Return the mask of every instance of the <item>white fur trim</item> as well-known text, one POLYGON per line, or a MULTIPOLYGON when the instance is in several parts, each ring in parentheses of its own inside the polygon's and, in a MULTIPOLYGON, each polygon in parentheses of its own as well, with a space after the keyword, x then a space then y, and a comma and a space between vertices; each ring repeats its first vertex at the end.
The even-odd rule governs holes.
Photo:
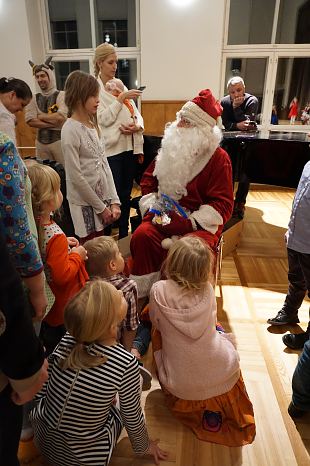
POLYGON ((149 296, 152 285, 156 282, 160 280, 160 271, 156 271, 158 272, 154 272, 147 274, 139 276, 130 274, 129 278, 135 281, 137 285, 138 294, 138 298, 142 298, 147 297, 149 296))
POLYGON ((190 218, 192 217, 202 228, 214 234, 217 232, 218 226, 223 224, 223 218, 216 209, 209 205, 202 205, 199 209, 195 211, 191 214, 190 218))
POLYGON ((178 113, 179 116, 194 124, 194 125, 201 126, 207 124, 213 127, 217 124, 216 120, 192 101, 186 102, 178 113))
POLYGON ((145 214, 148 210, 154 203, 157 197, 156 193, 149 193, 149 194, 142 196, 139 202, 139 207, 141 214, 141 215, 143 218, 145 214))

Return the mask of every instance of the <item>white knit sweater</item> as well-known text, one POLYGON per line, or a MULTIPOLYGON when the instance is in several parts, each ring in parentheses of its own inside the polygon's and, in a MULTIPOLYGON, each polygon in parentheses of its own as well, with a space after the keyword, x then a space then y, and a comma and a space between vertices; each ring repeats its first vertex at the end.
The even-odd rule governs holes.
POLYGON ((216 329, 216 302, 213 287, 209 283, 204 294, 181 289, 173 280, 162 280, 153 285, 150 296, 150 317, 153 324, 161 333, 162 341, 162 349, 154 353, 160 381, 170 393, 182 399, 189 400, 204 400, 229 392, 237 382, 240 376, 239 356, 228 335, 219 333, 216 329))
POLYGON ((143 118, 139 112, 133 100, 130 101, 134 109, 135 123, 142 127, 141 131, 132 135, 125 135, 120 132, 121 123, 126 125, 134 122, 126 105, 119 102, 117 98, 107 92, 100 77, 98 77, 98 82, 100 86, 100 95, 99 93, 100 102, 97 113, 98 123, 102 132, 105 142, 106 157, 121 154, 122 152, 134 150, 135 154, 143 154, 143 138, 142 134, 144 126, 143 118))

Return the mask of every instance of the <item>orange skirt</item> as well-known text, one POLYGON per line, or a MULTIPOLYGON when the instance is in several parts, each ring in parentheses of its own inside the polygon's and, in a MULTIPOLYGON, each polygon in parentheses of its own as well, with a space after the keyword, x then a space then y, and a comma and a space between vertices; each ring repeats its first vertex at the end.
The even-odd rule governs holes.
POLYGON ((231 447, 242 446, 253 442, 256 433, 253 409, 252 404, 248 397, 242 376, 240 376, 239 380, 229 392, 203 401, 198 400, 184 400, 176 397, 169 392, 162 386, 168 407, 177 419, 192 430, 198 439, 231 447))
MULTIPOLYGON (((182 423, 193 431, 197 438, 201 440, 231 447, 237 447, 252 443, 256 433, 253 407, 246 390, 242 376, 241 374, 237 382, 229 392, 206 400, 183 400, 173 395, 160 383, 166 398, 166 402, 173 415, 182 423)), ((161 349, 162 345, 161 340, 161 333, 153 327, 152 332, 152 340, 153 352, 161 349)), ((156 368, 155 358, 153 360, 156 368)))

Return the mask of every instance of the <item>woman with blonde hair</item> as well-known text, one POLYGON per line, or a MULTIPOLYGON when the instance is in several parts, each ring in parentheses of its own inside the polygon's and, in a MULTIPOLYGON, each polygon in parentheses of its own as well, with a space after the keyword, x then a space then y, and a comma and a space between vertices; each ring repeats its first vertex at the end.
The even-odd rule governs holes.
MULTIPOLYGON (((100 88, 98 114, 98 123, 103 133, 108 161, 112 171, 117 192, 120 199, 122 212, 119 221, 119 239, 128 235, 128 225, 130 210, 130 200, 133 183, 135 166, 136 161, 133 154, 134 144, 134 133, 142 133, 144 125, 143 120, 133 100, 141 95, 141 91, 134 89, 129 90, 126 88, 116 96, 111 94, 106 88, 107 82, 114 78, 116 74, 118 61, 116 51, 113 45, 107 43, 103 43, 96 48, 94 59, 94 69, 100 88), (132 115, 130 109, 126 104, 129 98, 135 117, 135 121, 132 120, 132 115)), ((140 148, 135 147, 135 154, 143 154, 143 138, 140 138, 140 148)))
POLYGON ((128 433, 134 452, 140 455, 150 453, 154 458, 157 465, 161 459, 166 459, 167 454, 158 447, 157 442, 149 439, 140 404, 140 379, 138 361, 116 341, 118 324, 124 319, 127 307, 123 294, 112 285, 101 280, 90 281, 70 302, 65 311, 65 324, 69 332, 64 337, 49 359, 49 380, 37 398, 37 404, 32 413, 32 418, 35 434, 35 439, 45 459, 51 464, 64 466, 99 465, 103 466, 109 463, 115 445, 124 425, 128 433), (119 394, 120 410, 115 406, 115 398, 119 394))
POLYGON ((210 262, 210 253, 207 245, 202 239, 192 236, 186 236, 175 242, 169 251, 165 264, 166 280, 156 281, 151 290, 149 308, 151 321, 157 332, 153 332, 152 343, 159 379, 169 407, 174 415, 184 424, 191 429, 199 439, 229 446, 241 446, 252 442, 255 436, 255 427, 252 403, 248 397, 239 367, 239 356, 235 348, 233 335, 225 333, 223 328, 217 322, 217 312, 214 290, 209 282, 210 262))

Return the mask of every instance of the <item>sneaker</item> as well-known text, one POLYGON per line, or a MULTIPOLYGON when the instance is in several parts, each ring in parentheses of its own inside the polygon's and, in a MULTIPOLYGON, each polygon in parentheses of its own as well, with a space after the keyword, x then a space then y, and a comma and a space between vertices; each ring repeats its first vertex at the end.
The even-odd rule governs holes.
POLYGON ((140 374, 142 378, 143 381, 142 386, 142 391, 149 390, 151 387, 152 376, 150 372, 141 364, 143 363, 139 363, 140 374))
POLYGON ((298 418, 302 417, 305 413, 306 412, 295 407, 293 403, 291 401, 290 404, 288 408, 288 412, 291 418, 298 418))
POLYGON ((297 334, 293 334, 289 333, 290 334, 285 334, 282 338, 283 343, 289 348, 292 349, 302 349, 304 345, 304 344, 309 338, 309 333, 304 332, 306 333, 297 334))
POLYGON ((288 315, 284 310, 280 310, 277 315, 276 317, 268 319, 267 323, 271 325, 278 326, 290 324, 295 324, 299 323, 299 320, 297 315, 288 315))

